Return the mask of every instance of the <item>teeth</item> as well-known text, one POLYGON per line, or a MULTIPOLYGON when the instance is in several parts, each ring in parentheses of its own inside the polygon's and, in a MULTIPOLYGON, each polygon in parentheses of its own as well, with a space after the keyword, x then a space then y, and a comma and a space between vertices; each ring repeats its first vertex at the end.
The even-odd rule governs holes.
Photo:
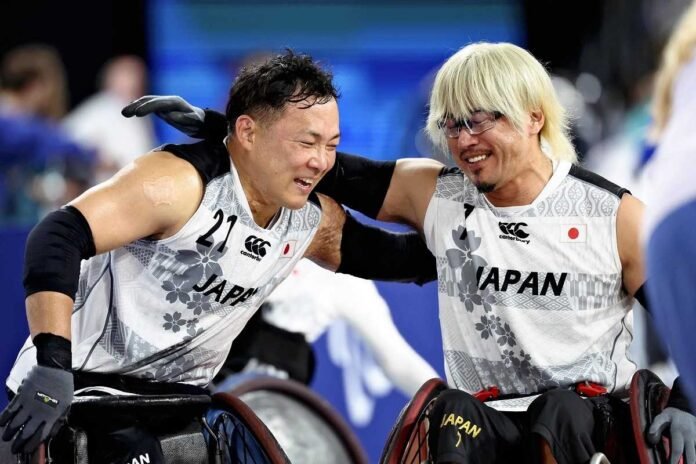
POLYGON ((483 160, 488 156, 486 155, 481 155, 479 156, 478 156, 467 159, 467 162, 471 163, 475 163, 483 160))
POLYGON ((298 178, 299 181, 304 184, 311 186, 313 183, 311 179, 303 178, 298 178))

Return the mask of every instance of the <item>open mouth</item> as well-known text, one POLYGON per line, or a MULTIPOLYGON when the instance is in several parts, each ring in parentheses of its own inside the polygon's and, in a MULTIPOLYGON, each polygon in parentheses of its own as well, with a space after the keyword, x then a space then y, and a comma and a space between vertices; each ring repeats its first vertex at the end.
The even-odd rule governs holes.
POLYGON ((483 154, 470 157, 465 159, 465 161, 469 164, 475 164, 483 161, 492 155, 488 152, 487 154, 483 154))
POLYGON ((294 182, 303 189, 309 190, 310 189, 314 186, 314 180, 309 178, 296 178, 295 177, 294 182))

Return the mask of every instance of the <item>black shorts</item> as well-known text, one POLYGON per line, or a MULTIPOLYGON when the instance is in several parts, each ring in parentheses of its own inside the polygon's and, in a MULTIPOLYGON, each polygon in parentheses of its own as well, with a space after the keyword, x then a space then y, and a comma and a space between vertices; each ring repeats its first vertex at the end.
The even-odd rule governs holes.
POLYGON ((558 464, 587 462, 595 452, 604 451, 609 437, 617 431, 628 431, 618 439, 623 443, 632 439, 629 406, 620 400, 607 396, 586 399, 569 390, 556 389, 545 393, 534 400, 526 412, 500 412, 484 404, 465 392, 458 390, 447 390, 439 396, 430 415, 429 445, 433 457, 438 462, 467 463, 480 463, 539 462, 540 438, 548 442, 558 464))

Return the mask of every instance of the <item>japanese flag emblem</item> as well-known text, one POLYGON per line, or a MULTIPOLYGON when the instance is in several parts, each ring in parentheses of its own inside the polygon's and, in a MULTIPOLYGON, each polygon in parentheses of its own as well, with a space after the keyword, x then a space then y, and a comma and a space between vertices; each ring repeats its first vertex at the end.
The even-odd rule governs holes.
POLYGON ((281 248, 281 257, 286 258, 294 257, 296 245, 296 241, 292 240, 293 241, 288 241, 283 244, 281 248))
POLYGON ((560 241, 564 243, 586 243, 587 237, 587 224, 565 224, 561 226, 560 237, 560 241))

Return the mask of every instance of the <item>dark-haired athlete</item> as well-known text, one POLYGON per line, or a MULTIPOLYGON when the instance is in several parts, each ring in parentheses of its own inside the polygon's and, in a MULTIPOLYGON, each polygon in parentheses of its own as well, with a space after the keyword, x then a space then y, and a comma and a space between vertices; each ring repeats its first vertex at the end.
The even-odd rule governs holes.
MULTIPOLYGON (((190 391, 207 385, 223 363, 233 340, 272 290, 290 273, 297 261, 306 256, 333 270, 352 259, 351 234, 341 235, 342 228, 370 235, 387 249, 393 246, 395 260, 384 264, 386 271, 397 269, 397 278, 416 279, 405 274, 410 263, 397 261, 420 248, 407 246, 415 235, 398 235, 360 226, 334 202, 311 192, 334 163, 336 147, 340 139, 337 95, 330 75, 318 67, 309 57, 288 52, 241 73, 231 87, 227 116, 228 134, 191 145, 167 145, 145 155, 107 181, 91 189, 65 207, 48 215, 32 232, 27 243, 24 281, 30 337, 20 352, 6 384, 15 397, 0 416, 4 441, 13 440, 12 452, 30 452, 57 431, 78 388, 109 386, 136 392, 190 391)), ((421 246, 422 255, 433 269, 431 255, 421 246)), ((129 454, 117 462, 131 462, 129 454)))

